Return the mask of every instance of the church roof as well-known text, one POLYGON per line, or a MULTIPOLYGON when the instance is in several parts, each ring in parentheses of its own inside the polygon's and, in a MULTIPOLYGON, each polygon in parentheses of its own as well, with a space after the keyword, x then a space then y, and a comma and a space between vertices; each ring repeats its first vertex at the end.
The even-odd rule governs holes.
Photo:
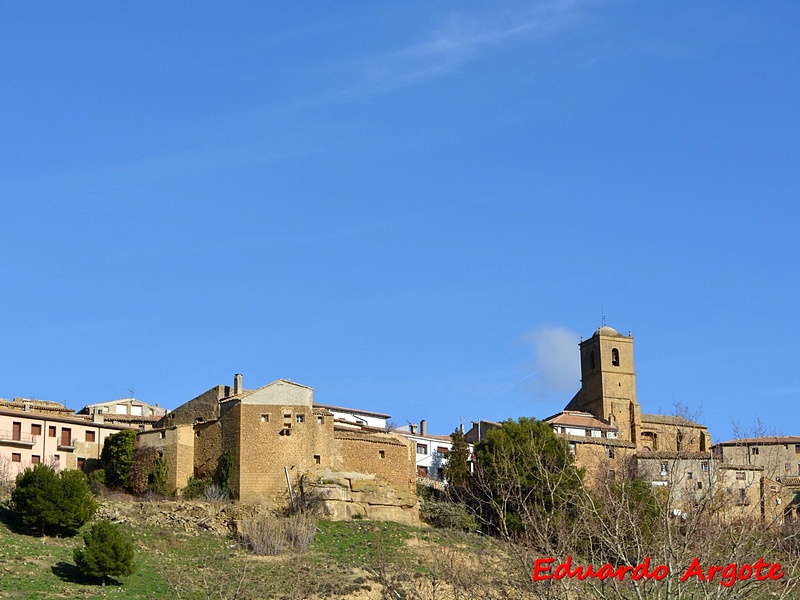
POLYGON ((604 325, 598 329, 596 333, 602 335, 612 336, 616 336, 623 337, 620 333, 614 329, 608 326, 604 325))

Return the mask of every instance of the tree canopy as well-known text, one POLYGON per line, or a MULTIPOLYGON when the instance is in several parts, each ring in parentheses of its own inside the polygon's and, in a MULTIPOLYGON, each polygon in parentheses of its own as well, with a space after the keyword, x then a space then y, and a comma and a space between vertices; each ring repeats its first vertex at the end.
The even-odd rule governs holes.
POLYGON ((529 523, 545 514, 558 512, 561 517, 568 517, 575 512, 577 498, 582 488, 582 472, 575 467, 573 457, 566 442, 555 434, 549 425, 535 419, 522 417, 517 421, 507 420, 499 427, 488 432, 486 439, 475 446, 476 460, 476 471, 470 480, 471 495, 476 499, 481 517, 503 534, 510 535, 523 532, 529 523))

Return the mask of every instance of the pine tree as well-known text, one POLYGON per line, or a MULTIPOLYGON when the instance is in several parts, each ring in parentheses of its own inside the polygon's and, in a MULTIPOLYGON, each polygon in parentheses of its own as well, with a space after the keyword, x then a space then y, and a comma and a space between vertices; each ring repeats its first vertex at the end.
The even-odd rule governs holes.
POLYGON ((119 527, 106 520, 102 520, 94 525, 84 536, 85 548, 75 548, 74 553, 74 559, 78 567, 83 574, 90 577, 103 578, 103 585, 107 582, 109 576, 128 576, 134 574, 135 570, 134 559, 134 545, 119 527))
POLYGON ((56 473, 49 465, 37 464, 18 475, 11 499, 11 507, 19 516, 24 526, 35 531, 60 535, 74 535, 80 527, 90 520, 97 507, 85 474, 76 470, 67 470, 56 473))

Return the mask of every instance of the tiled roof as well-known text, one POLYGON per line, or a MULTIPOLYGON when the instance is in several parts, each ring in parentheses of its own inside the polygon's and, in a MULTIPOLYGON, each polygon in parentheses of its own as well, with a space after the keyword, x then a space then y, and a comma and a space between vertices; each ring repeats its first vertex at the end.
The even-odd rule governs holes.
POLYGON ((390 445, 405 446, 401 441, 389 435, 370 434, 362 433, 350 430, 343 430, 334 428, 334 439, 349 439, 365 441, 390 445))
POLYGON ((631 442, 621 439, 581 436, 566 434, 557 434, 558 436, 571 442, 582 444, 589 444, 606 446, 621 447, 635 449, 636 445, 631 442))
POLYGON ((565 411, 544 419, 548 424, 587 429, 593 429, 617 431, 618 428, 598 419, 589 413, 577 411, 565 411))
POLYGON ((737 446, 752 445, 793 444, 800 444, 800 437, 796 436, 764 436, 766 437, 743 438, 720 442, 715 445, 720 446, 737 446))
POLYGON ((705 428, 706 426, 696 422, 681 417, 655 414, 646 414, 642 413, 641 415, 642 423, 651 423, 683 426, 705 428))

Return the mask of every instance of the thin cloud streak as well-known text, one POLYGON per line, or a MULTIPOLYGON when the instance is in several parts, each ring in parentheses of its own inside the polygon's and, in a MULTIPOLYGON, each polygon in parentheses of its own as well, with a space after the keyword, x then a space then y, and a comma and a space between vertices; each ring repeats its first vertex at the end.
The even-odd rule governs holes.
POLYGON ((524 18, 513 23, 487 24, 475 19, 469 19, 459 16, 452 16, 447 26, 436 32, 428 39, 392 52, 365 58, 350 65, 358 74, 356 82, 339 92, 339 96, 365 96, 382 93, 430 81, 458 71, 465 64, 491 48, 516 38, 531 37, 542 38, 552 35, 574 21, 578 15, 574 2, 555 2, 536 9, 534 13, 527 13, 524 18))

